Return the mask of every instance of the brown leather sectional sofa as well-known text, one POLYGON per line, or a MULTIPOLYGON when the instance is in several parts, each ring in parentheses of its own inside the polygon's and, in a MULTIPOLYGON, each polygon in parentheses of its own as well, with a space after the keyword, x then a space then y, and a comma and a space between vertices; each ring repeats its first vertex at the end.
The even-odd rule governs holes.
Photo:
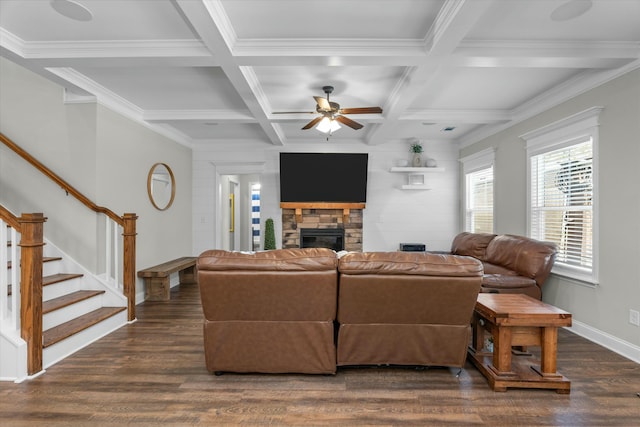
POLYGON ((474 233, 464 232, 457 235, 452 242, 451 253, 457 255, 474 257, 482 262, 484 271, 482 283, 482 292, 502 293, 523 293, 537 299, 541 299, 543 285, 550 273, 556 258, 557 249, 554 243, 535 240, 521 236, 506 234, 501 235, 482 233, 474 233))
POLYGON ((482 265, 471 257, 404 252, 353 253, 341 257, 338 266, 339 274, 337 361, 338 366, 374 364, 444 366, 463 367, 465 360, 471 331, 470 321, 481 285, 482 265))
POLYGON ((470 334, 470 322, 482 278, 482 264, 474 258, 456 255, 400 252, 378 253, 350 253, 339 258, 332 250, 321 248, 277 250, 253 253, 228 252, 219 250, 205 251, 198 259, 198 278, 204 314, 204 343, 206 366, 210 372, 242 372, 331 374, 336 372, 337 366, 390 364, 397 365, 463 366, 470 334))
POLYGON ((337 310, 338 276, 337 270, 338 260, 334 251, 327 249, 290 249, 260 252, 248 254, 218 250, 207 251, 200 255, 197 262, 198 278, 204 316, 204 344, 206 367, 211 372, 247 372, 280 373, 291 372, 329 374, 336 372, 336 355, 334 341, 334 322, 337 310))

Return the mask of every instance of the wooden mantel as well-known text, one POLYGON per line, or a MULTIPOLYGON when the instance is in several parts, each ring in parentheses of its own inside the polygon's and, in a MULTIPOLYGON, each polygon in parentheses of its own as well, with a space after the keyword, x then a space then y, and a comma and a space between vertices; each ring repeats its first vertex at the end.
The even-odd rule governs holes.
POLYGON ((348 223, 349 221, 350 209, 365 209, 365 203, 338 203, 316 202, 281 202, 279 206, 283 209, 295 209, 296 222, 302 223, 302 209, 341 209, 343 212, 343 223, 348 223))

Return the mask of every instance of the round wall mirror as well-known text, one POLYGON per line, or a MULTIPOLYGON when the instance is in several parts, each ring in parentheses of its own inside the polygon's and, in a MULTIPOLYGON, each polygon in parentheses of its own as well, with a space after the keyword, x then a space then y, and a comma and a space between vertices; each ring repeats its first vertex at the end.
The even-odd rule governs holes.
POLYGON ((173 203, 175 195, 175 181, 173 173, 169 166, 163 163, 156 163, 151 168, 148 175, 147 188, 149 197, 151 202, 156 209, 163 211, 169 208, 173 203))

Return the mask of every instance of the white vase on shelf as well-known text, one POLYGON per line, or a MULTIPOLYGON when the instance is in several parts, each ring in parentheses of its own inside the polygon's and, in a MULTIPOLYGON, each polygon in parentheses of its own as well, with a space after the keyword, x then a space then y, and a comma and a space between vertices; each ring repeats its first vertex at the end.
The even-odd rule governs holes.
POLYGON ((421 167, 422 165, 422 160, 421 153, 414 153, 413 155, 412 162, 412 166, 415 167, 421 167))

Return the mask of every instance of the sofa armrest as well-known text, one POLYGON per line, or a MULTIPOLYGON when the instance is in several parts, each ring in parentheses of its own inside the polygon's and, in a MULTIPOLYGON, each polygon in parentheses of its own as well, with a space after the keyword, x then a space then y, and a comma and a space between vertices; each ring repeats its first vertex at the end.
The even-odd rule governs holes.
POLYGON ((490 243, 487 248, 485 261, 514 271, 518 274, 535 280, 540 288, 548 276, 554 263, 557 251, 555 243, 540 241, 522 236, 505 234, 495 237, 490 243))

